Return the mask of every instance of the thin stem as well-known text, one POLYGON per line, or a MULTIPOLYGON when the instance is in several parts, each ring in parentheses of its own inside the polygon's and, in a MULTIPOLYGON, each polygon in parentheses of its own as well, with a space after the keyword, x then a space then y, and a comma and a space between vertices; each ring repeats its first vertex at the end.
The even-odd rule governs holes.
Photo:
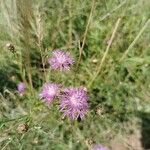
POLYGON ((69 50, 71 48, 72 42, 72 18, 71 20, 72 14, 72 0, 69 0, 69 32, 68 30, 69 34, 68 32, 69 36, 69 50))
POLYGON ((109 51, 110 47, 112 43, 116 33, 121 20, 121 19, 120 17, 117 21, 114 29, 111 37, 105 52, 99 66, 98 67, 97 71, 95 75, 92 79, 90 83, 89 82, 88 87, 90 87, 96 78, 99 74, 102 68, 104 62, 109 51))
POLYGON ((107 11, 108 9, 108 8, 106 0, 104 0, 105 8, 107 11))
POLYGON ((142 34, 150 22, 150 20, 149 18, 145 24, 136 37, 130 45, 123 55, 120 60, 121 61, 126 57, 129 52, 133 47, 135 45, 139 38, 142 34))
POLYGON ((79 58, 77 64, 77 69, 81 60, 83 50, 87 36, 88 31, 91 21, 93 13, 95 6, 95 0, 93 0, 92 3, 92 5, 89 17, 86 27, 84 34, 83 41, 82 40, 82 45, 83 46, 79 47, 79 58))
POLYGON ((54 31, 53 29, 51 36, 52 34, 51 39, 52 39, 51 44, 52 42, 51 48, 54 49, 55 47, 56 42, 55 44, 55 42, 58 32, 55 31, 59 31, 59 27, 61 27, 61 25, 60 24, 63 17, 61 16, 63 16, 63 12, 65 5, 66 1, 65 1, 62 7, 62 9, 57 10, 59 11, 58 18, 56 22, 56 28, 54 28, 54 31))
POLYGON ((43 56, 44 56, 42 49, 43 51, 43 49, 41 44, 38 44, 39 46, 41 58, 43 71, 44 77, 46 82, 46 76, 45 63, 43 56))
MULTIPOLYGON (((111 11, 109 12, 105 15, 101 17, 100 16, 100 21, 102 21, 109 17, 110 16, 119 9, 127 3, 127 0, 125 0, 121 3, 111 11)), ((106 2, 106 0, 105 0, 105 4, 106 2)), ((125 10, 125 9, 124 8, 124 10, 125 10)))
POLYGON ((38 42, 37 44, 39 48, 41 57, 43 71, 44 77, 46 82, 46 76, 45 67, 44 54, 43 49, 44 51, 42 44, 44 34, 43 36, 44 32, 43 25, 43 22, 42 17, 40 12, 38 8, 37 12, 36 23, 37 29, 36 33, 38 42))
POLYGON ((26 60, 27 61, 25 66, 26 68, 27 75, 28 77, 28 81, 30 86, 31 92, 33 89, 32 77, 32 73, 31 64, 30 57, 29 50, 24 49, 27 51, 27 55, 26 60))
POLYGON ((4 146, 4 148, 3 146, 1 150, 5 150, 7 146, 11 143, 13 139, 9 139, 8 141, 4 146))
POLYGON ((23 63, 27 73, 28 81, 30 85, 30 90, 33 91, 32 74, 32 70, 30 54, 30 45, 31 33, 29 32, 30 30, 30 21, 32 17, 33 13, 32 8, 32 4, 29 0, 23 1, 21 1, 17 0, 16 3, 17 7, 18 17, 20 17, 20 31, 22 34, 21 38, 23 41, 23 43, 22 43, 24 47, 23 55, 22 56, 24 57, 24 61, 23 63))

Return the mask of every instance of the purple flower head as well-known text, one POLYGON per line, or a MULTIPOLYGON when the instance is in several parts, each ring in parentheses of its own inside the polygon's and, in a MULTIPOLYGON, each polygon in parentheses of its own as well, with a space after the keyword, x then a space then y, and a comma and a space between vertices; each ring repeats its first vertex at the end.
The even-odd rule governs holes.
POLYGON ((79 87, 81 88, 69 88, 65 89, 63 94, 61 95, 60 96, 60 109, 63 113, 64 111, 64 116, 67 116, 71 118, 72 119, 76 119, 80 118, 82 119, 85 115, 86 114, 88 109, 88 106, 87 99, 88 101, 87 92, 85 89, 86 88, 79 87))
POLYGON ((97 145, 96 145, 91 149, 94 150, 109 150, 107 148, 99 144, 97 145))
POLYGON ((21 82, 17 85, 17 89, 20 94, 23 94, 26 88, 26 87, 25 83, 21 82))
POLYGON ((75 62, 74 61, 72 57, 71 57, 69 53, 61 50, 55 50, 52 52, 52 56, 48 61, 52 69, 57 70, 69 70, 71 65, 75 62))
POLYGON ((55 97, 59 94, 60 89, 60 85, 53 83, 45 83, 43 86, 41 93, 39 95, 41 99, 42 99, 49 104, 50 103, 52 102, 55 97))

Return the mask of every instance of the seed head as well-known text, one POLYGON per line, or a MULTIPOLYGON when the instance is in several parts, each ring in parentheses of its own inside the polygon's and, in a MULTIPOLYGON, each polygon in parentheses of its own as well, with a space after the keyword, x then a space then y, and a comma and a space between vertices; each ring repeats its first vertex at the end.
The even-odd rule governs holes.
POLYGON ((24 133, 28 131, 29 127, 27 124, 20 124, 17 129, 18 133, 24 133))

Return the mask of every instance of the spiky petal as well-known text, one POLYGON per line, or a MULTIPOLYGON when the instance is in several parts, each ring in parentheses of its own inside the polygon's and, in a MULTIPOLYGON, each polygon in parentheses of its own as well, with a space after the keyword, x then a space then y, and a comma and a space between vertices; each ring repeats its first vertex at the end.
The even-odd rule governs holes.
POLYGON ((73 65, 74 61, 70 54, 70 53, 60 50, 55 50, 52 52, 52 56, 48 61, 52 69, 57 70, 69 70, 71 65, 73 65))
POLYGON ((58 96, 60 89, 60 85, 53 83, 45 83, 43 86, 41 93, 39 95, 41 99, 42 99, 49 104, 53 101, 56 96, 58 96))
POLYGON ((87 96, 87 92, 84 87, 83 89, 82 87, 80 88, 69 88, 65 89, 63 93, 60 97, 60 109, 63 113, 64 111, 64 116, 67 116, 71 118, 72 119, 76 119, 80 118, 82 119, 85 115, 87 113, 88 107, 88 101, 87 103, 88 98, 87 96))

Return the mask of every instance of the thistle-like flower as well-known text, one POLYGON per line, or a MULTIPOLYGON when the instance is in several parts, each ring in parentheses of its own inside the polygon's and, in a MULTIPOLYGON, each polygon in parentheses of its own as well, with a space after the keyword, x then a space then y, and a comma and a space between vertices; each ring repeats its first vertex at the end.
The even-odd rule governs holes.
POLYGON ((58 95, 60 91, 60 85, 53 83, 45 83, 43 86, 41 93, 39 95, 41 99, 42 99, 49 104, 53 101, 56 96, 58 96, 58 95))
POLYGON ((88 101, 87 92, 85 89, 85 88, 67 88, 67 90, 66 88, 61 96, 60 94, 60 109, 63 113, 64 111, 64 116, 67 116, 71 118, 72 119, 76 119, 80 118, 82 119, 85 115, 86 114, 88 109, 88 106, 87 99, 88 101))
POLYGON ((92 150, 109 150, 107 148, 99 144, 94 146, 93 146, 92 150))
POLYGON ((57 70, 69 70, 71 65, 73 65, 74 61, 72 57, 71 57, 69 53, 61 50, 55 50, 52 52, 52 56, 48 61, 52 69, 57 70))
POLYGON ((23 94, 26 88, 26 87, 25 83, 21 82, 17 85, 17 89, 20 94, 23 94))

